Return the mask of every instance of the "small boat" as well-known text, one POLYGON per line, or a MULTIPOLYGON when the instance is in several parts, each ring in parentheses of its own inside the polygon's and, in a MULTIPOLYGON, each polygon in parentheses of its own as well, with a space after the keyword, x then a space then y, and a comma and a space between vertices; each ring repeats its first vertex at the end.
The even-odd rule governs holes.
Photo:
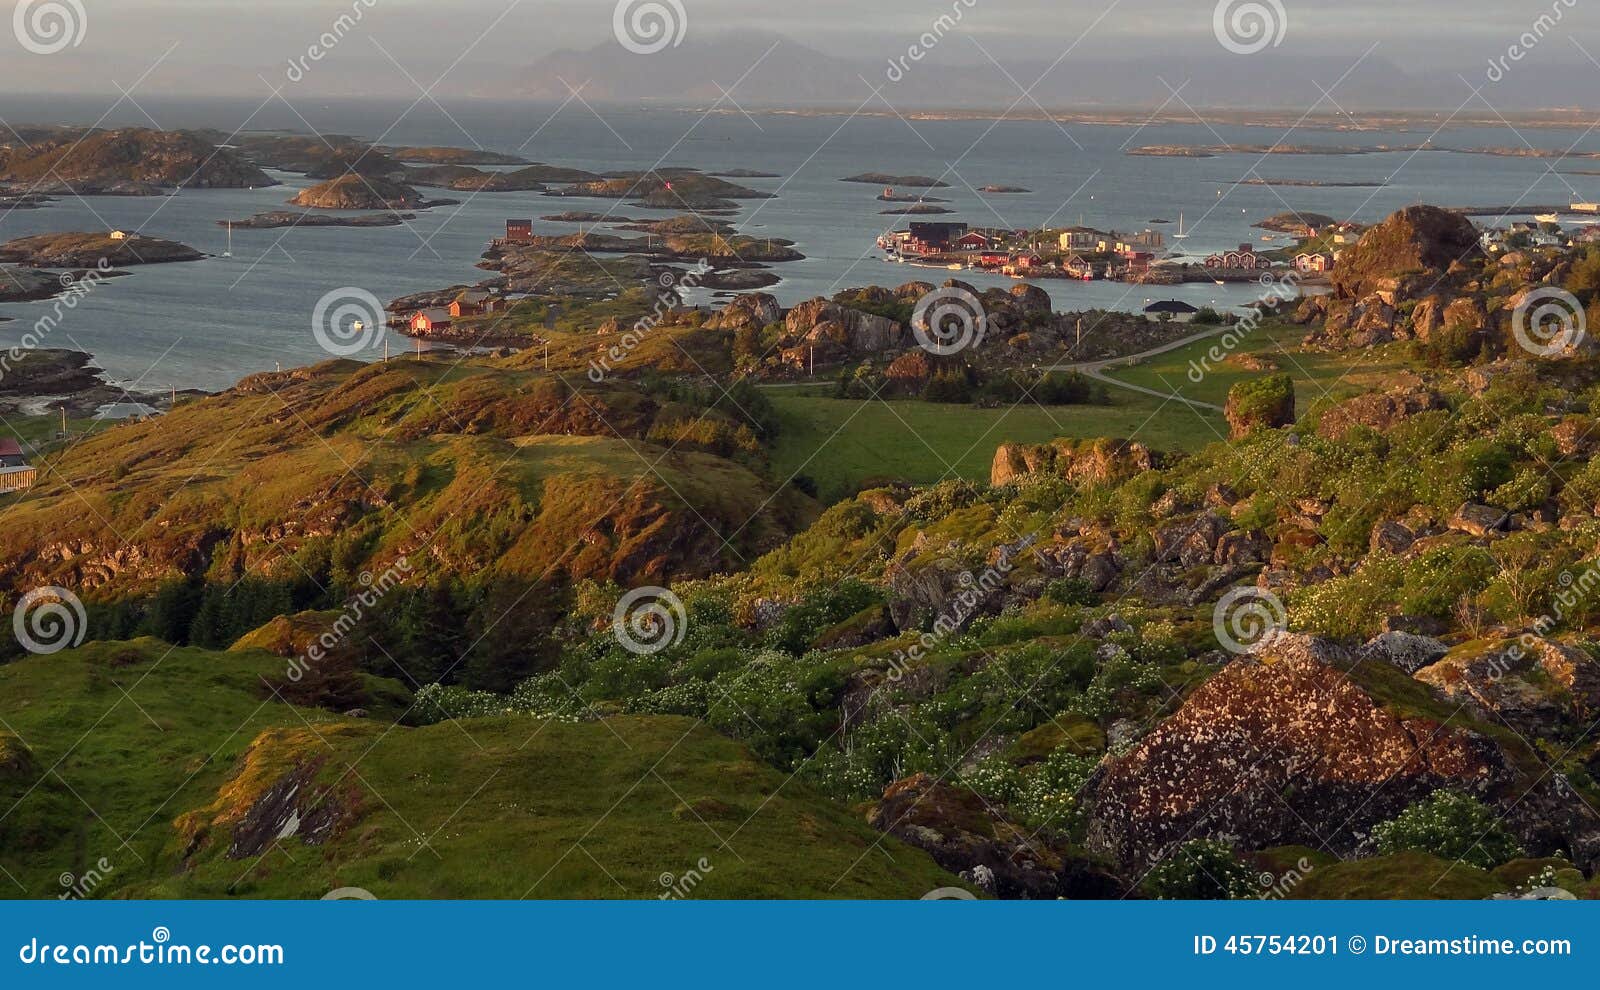
POLYGON ((227 234, 228 238, 227 243, 227 248, 224 253, 223 257, 230 258, 233 256, 232 247, 232 237, 231 220, 227 224, 227 234))
POLYGON ((1559 222, 1559 214, 1553 213, 1546 213, 1542 214, 1535 214, 1534 219, 1542 223, 1554 223, 1559 222))
POLYGON ((964 270, 965 266, 960 263, 951 263, 946 266, 947 270, 957 271, 964 270))

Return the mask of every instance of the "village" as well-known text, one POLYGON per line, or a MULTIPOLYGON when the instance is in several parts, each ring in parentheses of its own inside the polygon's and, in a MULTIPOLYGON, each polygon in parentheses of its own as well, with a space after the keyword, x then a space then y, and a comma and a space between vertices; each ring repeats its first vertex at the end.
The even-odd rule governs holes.
MULTIPOLYGON (((1168 250, 1168 234, 1148 227, 1137 231, 1102 230, 1082 225, 1034 230, 973 227, 958 221, 912 221, 907 229, 885 232, 876 242, 889 261, 954 270, 981 270, 1019 279, 1113 280, 1145 284, 1172 285, 1193 282, 1252 282, 1271 274, 1292 272, 1302 284, 1316 285, 1334 270, 1345 246, 1356 243, 1365 225, 1336 221, 1319 215, 1290 213, 1263 222, 1263 243, 1285 238, 1292 242, 1284 247, 1243 243, 1202 256, 1182 252, 1180 243, 1189 237, 1180 219, 1172 250, 1168 250)), ((1563 226, 1560 214, 1537 214, 1532 221, 1517 221, 1501 226, 1480 225, 1484 250, 1497 254, 1536 249, 1559 249, 1600 242, 1600 223, 1563 226)), ((1570 213, 1580 216, 1597 212, 1595 204, 1574 203, 1570 213)))

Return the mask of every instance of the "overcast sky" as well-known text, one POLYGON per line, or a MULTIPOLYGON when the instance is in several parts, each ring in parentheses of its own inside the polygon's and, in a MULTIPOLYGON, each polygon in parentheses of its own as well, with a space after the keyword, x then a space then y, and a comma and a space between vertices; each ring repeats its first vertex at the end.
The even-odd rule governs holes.
MULTIPOLYGON (((149 71, 139 90, 154 94, 193 94, 198 86, 222 96, 265 92, 259 76, 279 80, 288 61, 304 56, 341 14, 360 13, 360 20, 327 58, 315 84, 346 93, 357 76, 378 88, 406 83, 399 65, 427 85, 449 70, 440 94, 472 92, 486 78, 524 66, 559 48, 587 49, 613 40, 614 0, 15 0, 14 5, 42 7, 54 2, 81 5, 85 15, 81 43, 55 54, 30 54, 17 46, 0 59, 0 83, 10 92, 115 92, 149 71)), ((835 55, 878 59, 902 52, 941 15, 960 9, 963 44, 945 46, 944 59, 981 62, 975 40, 1000 61, 1054 58, 1083 35, 1078 52, 1143 60, 1158 68, 1161 58, 1216 52, 1212 0, 1121 0, 1117 3, 1029 0, 670 0, 683 6, 689 39, 705 41, 729 32, 777 33, 835 55)), ((1377 41, 1379 55, 1409 71, 1454 71, 1487 65, 1544 15, 1560 14, 1528 61, 1586 67, 1585 91, 1600 94, 1596 71, 1578 45, 1600 57, 1600 10, 1589 0, 1256 0, 1284 10, 1280 54, 1358 54, 1377 41)))

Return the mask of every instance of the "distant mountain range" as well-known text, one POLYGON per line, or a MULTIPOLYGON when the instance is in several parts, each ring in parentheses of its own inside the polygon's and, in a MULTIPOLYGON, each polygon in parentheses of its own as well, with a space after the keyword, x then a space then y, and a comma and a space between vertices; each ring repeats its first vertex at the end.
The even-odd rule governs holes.
POLYGON ((712 103, 723 96, 717 85, 729 88, 740 105, 767 107, 853 107, 869 99, 880 110, 886 109, 868 87, 879 87, 895 109, 1007 109, 1037 112, 1033 100, 1049 109, 1104 107, 1157 107, 1276 108, 1317 106, 1321 114, 1347 109, 1455 108, 1466 102, 1468 112, 1572 107, 1593 99, 1579 81, 1588 74, 1577 66, 1517 66, 1496 84, 1486 78, 1488 65, 1416 74, 1375 53, 1362 60, 1359 52, 1307 56, 1265 52, 1243 57, 1220 50, 1134 58, 1075 52, 1054 65, 1044 60, 1006 60, 1003 67, 970 64, 972 47, 951 42, 920 59, 872 60, 834 57, 777 35, 737 34, 706 40, 691 38, 678 47, 647 56, 633 54, 610 40, 584 51, 561 50, 542 57, 514 79, 475 88, 474 95, 564 101, 576 87, 589 102, 712 103), (1468 84, 1485 86, 1482 100, 1474 97, 1468 84), (1331 90, 1337 105, 1324 98, 1318 84, 1331 90), (1031 101, 1022 94, 1031 86, 1031 101))

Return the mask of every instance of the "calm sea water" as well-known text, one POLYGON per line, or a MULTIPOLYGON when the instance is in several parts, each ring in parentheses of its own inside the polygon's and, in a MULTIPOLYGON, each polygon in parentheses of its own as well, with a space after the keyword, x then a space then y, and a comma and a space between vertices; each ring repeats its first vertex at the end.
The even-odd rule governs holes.
MULTIPOLYGON (((1128 157, 1124 148, 1147 144, 1269 143, 1285 136, 1282 127, 1052 125, 1049 121, 906 121, 879 117, 712 114, 661 109, 623 110, 484 102, 408 107, 409 101, 270 104, 142 99, 115 107, 103 126, 213 127, 350 134, 387 143, 475 146, 597 171, 667 165, 768 170, 783 178, 737 180, 779 197, 744 203, 738 221, 746 233, 791 238, 808 259, 775 268, 785 282, 771 290, 787 304, 851 286, 938 279, 942 273, 884 262, 872 241, 905 219, 879 216, 876 187, 837 181, 863 171, 944 175, 952 188, 932 191, 969 224, 1019 227, 1075 223, 1130 231, 1183 212, 1191 234, 1182 249, 1197 254, 1261 238, 1250 224, 1291 207, 1370 222, 1405 204, 1546 204, 1600 199, 1600 176, 1556 175, 1540 160, 1424 152, 1329 156, 1226 156, 1209 159, 1128 157), (1234 186, 1254 166, 1259 177, 1388 182, 1383 188, 1234 186), (1025 186, 1028 194, 979 196, 984 185, 1025 186)), ((351 285, 383 299, 480 278, 473 264, 507 217, 612 208, 608 201, 548 198, 534 193, 439 193, 465 202, 420 213, 412 224, 395 228, 234 231, 232 258, 223 257, 227 232, 215 222, 278 208, 308 182, 282 174, 285 185, 254 190, 188 191, 173 197, 64 199, 49 208, 0 216, 0 240, 52 231, 133 228, 188 244, 214 256, 196 263, 142 267, 97 289, 62 321, 49 343, 92 352, 111 377, 147 388, 222 388, 253 372, 325 359, 312 333, 311 312, 325 292, 351 285)), ((1044 282, 1058 309, 1142 308, 1152 296, 1225 306, 1242 304, 1260 293, 1249 286, 1134 287, 1113 283, 1044 282)), ((88 123, 101 119, 108 100, 0 97, 0 114, 8 123, 88 123)), ((1431 136, 1428 130, 1351 133, 1298 130, 1285 139, 1296 144, 1417 144, 1431 136)), ((1458 147, 1519 146, 1523 139, 1506 128, 1451 128, 1436 143, 1458 147)), ((49 306, 0 306, 0 346, 14 345, 49 306)), ((1600 150, 1600 134, 1531 129, 1522 135, 1539 147, 1600 150)), ((1011 285, 1008 279, 968 272, 960 276, 981 285, 1011 285)), ((618 216, 665 216, 615 205, 618 216)))

